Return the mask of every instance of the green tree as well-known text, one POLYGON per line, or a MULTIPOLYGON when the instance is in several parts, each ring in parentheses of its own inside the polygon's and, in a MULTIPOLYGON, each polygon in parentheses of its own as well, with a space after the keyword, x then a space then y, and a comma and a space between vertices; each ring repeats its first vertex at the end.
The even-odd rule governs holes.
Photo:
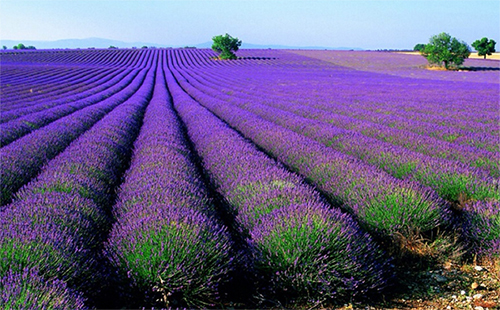
POLYGON ((212 48, 215 52, 220 53, 219 57, 222 59, 237 59, 236 55, 232 52, 238 50, 242 43, 238 38, 234 38, 226 33, 225 36, 221 35, 213 37, 213 43, 212 48))
POLYGON ((427 59, 430 64, 435 64, 442 67, 443 63, 445 68, 448 69, 452 66, 457 67, 463 64, 464 60, 469 57, 471 51, 469 46, 464 42, 452 37, 448 34, 443 32, 430 38, 429 42, 421 52, 422 55, 427 59))
POLYGON ((18 48, 16 49, 24 50, 22 49, 26 49, 25 45, 21 43, 20 42, 17 46, 18 48))
POLYGON ((484 56, 484 59, 486 59, 486 55, 491 55, 494 51, 495 53, 495 46, 496 42, 493 40, 488 40, 488 38, 484 37, 482 39, 474 41, 471 46, 477 51, 479 56, 484 56))
POLYGON ((3 47, 3 50, 5 50, 7 49, 7 46, 3 45, 2 49, 3 47))
POLYGON ((425 48, 425 44, 419 43, 418 45, 417 43, 413 49, 415 51, 421 51, 425 48))

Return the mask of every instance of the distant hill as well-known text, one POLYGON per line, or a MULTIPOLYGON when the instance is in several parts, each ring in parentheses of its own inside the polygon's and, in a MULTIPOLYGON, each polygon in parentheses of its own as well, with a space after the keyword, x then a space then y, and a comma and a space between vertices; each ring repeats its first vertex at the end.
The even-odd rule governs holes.
MULTIPOLYGON (((113 46, 120 48, 130 48, 135 47, 139 48, 143 46, 164 48, 169 47, 183 47, 188 46, 200 48, 211 48, 213 42, 209 41, 204 43, 193 45, 188 44, 180 46, 143 42, 128 42, 99 38, 87 38, 85 39, 68 39, 53 41, 14 40, 4 40, 0 39, 0 45, 6 46, 10 49, 15 45, 22 43, 27 46, 34 46, 38 49, 63 49, 67 48, 71 49, 80 48, 106 48, 113 46)), ((247 43, 243 42, 241 48, 246 49, 310 49, 349 50, 362 50, 361 48, 351 47, 336 47, 300 46, 269 45, 262 45, 247 43)))
POLYGON ((143 46, 147 46, 149 47, 153 46, 158 47, 171 47, 171 46, 152 43, 142 42, 125 42, 116 40, 112 40, 100 38, 88 38, 84 39, 68 39, 53 41, 42 41, 20 40, 0 40, 0 45, 6 46, 10 49, 15 45, 22 43, 27 46, 31 45, 36 47, 38 49, 62 49, 67 48, 71 49, 80 48, 106 48, 113 46, 120 48, 130 48, 135 47, 139 48, 143 46))
MULTIPOLYGON (((268 48, 275 49, 302 49, 321 50, 325 49, 330 50, 363 50, 362 48, 352 47, 332 47, 310 46, 294 46, 278 45, 274 45, 270 44, 264 45, 254 44, 243 42, 240 48, 245 49, 270 49, 268 48)), ((209 41, 207 42, 196 45, 194 47, 201 48, 211 48, 212 42, 209 41)))

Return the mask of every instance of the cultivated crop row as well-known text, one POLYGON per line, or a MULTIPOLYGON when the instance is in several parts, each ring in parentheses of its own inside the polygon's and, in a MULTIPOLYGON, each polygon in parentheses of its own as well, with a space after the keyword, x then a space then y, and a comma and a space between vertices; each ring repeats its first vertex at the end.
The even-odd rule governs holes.
MULTIPOLYGON (((36 299, 24 304, 23 296, 30 294, 32 289, 38 289, 41 296, 52 290, 52 286, 39 286, 37 277, 29 278, 23 275, 28 270, 46 279, 57 279, 68 285, 72 291, 65 306, 81 306, 79 291, 85 292, 87 298, 99 293, 101 283, 106 280, 100 265, 102 243, 107 235, 112 219, 109 207, 113 202, 115 189, 128 162, 134 140, 140 127, 145 108, 150 98, 154 83, 155 69, 149 69, 140 88, 125 101, 77 139, 60 154, 45 165, 39 175, 20 190, 14 202, 6 206, 1 218, 0 249, 2 259, 0 273, 0 278, 8 284, 15 275, 23 280, 23 289, 10 292, 10 298, 4 306, 17 308, 25 306, 30 308, 37 304, 36 299)), ((66 293, 64 289, 61 294, 65 298, 66 293)), ((54 296, 56 303, 59 296, 54 296)), ((150 59, 155 63, 157 58, 150 59)))
POLYGON ((167 75, 167 80, 177 111, 186 125, 189 136, 202 160, 203 165, 220 194, 227 199, 230 208, 235 215, 235 224, 238 230, 250 239, 249 268, 256 278, 261 291, 281 300, 307 296, 313 299, 329 298, 376 291, 386 285, 389 267, 380 250, 349 216, 327 206, 317 193, 299 177, 289 172, 263 153, 186 94, 180 87, 172 75, 167 75))
POLYGON ((8 203, 18 189, 36 175, 47 161, 53 158, 81 134, 87 130, 95 123, 114 108, 125 101, 137 91, 143 82, 146 73, 146 69, 142 69, 144 70, 128 85, 120 92, 115 95, 104 99, 98 103, 87 107, 67 116, 61 118, 19 139, 0 149, 0 175, 1 205, 8 203))
POLYGON ((491 98, 499 90, 481 82, 460 93, 464 98, 448 97, 451 88, 463 82, 433 81, 357 70, 289 52, 268 50, 243 52, 237 61, 218 61, 210 50, 183 49, 109 50, 3 52, 2 109, 0 129, 0 308, 177 307, 289 306, 336 303, 385 294, 398 282, 402 258, 433 259, 459 249, 467 257, 490 258, 500 256, 499 154, 495 137, 498 117, 491 111, 491 98), (26 93, 31 89, 45 88, 46 93, 26 93), (476 95, 486 102, 481 106, 478 100, 468 103, 476 95))

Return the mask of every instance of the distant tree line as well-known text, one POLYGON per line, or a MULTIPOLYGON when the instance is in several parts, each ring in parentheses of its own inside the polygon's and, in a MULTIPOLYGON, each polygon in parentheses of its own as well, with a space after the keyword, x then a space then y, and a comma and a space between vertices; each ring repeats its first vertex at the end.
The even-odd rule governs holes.
MULTIPOLYGON (((22 43, 17 44, 19 45, 14 45, 13 48, 15 50, 24 50, 28 49, 33 50, 37 49, 35 47, 30 45, 31 46, 26 46, 22 43)), ((5 45, 4 48, 5 49, 6 49, 5 45)))
MULTIPOLYGON (((470 56, 471 50, 468 44, 453 37, 444 32, 431 37, 428 44, 424 44, 420 43, 415 45, 414 50, 420 52, 428 61, 432 65, 444 66, 446 69, 458 67, 463 64, 464 60, 470 56)), ((495 52, 495 46, 496 42, 485 37, 481 39, 474 41, 472 45, 478 53, 479 56, 483 56, 486 60, 486 55, 490 55, 495 52)))

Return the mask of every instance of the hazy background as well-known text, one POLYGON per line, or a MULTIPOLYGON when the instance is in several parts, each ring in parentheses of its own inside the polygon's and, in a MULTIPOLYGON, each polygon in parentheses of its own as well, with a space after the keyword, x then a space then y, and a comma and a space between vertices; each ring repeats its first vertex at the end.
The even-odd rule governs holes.
POLYGON ((500 49, 500 0, 432 0, 365 1, 349 0, 306 0, 302 1, 286 0, 164 0, 160 1, 138 0, 0 0, 0 41, 12 40, 24 43, 28 41, 52 41, 66 39, 102 38, 114 40, 119 48, 121 41, 138 45, 143 43, 161 46, 193 46, 209 42, 214 35, 228 33, 247 43, 263 45, 302 47, 341 47, 371 49, 412 49, 416 43, 427 43, 430 37, 441 32, 447 32, 451 35, 470 44, 475 40, 486 36, 497 41, 500 49))

